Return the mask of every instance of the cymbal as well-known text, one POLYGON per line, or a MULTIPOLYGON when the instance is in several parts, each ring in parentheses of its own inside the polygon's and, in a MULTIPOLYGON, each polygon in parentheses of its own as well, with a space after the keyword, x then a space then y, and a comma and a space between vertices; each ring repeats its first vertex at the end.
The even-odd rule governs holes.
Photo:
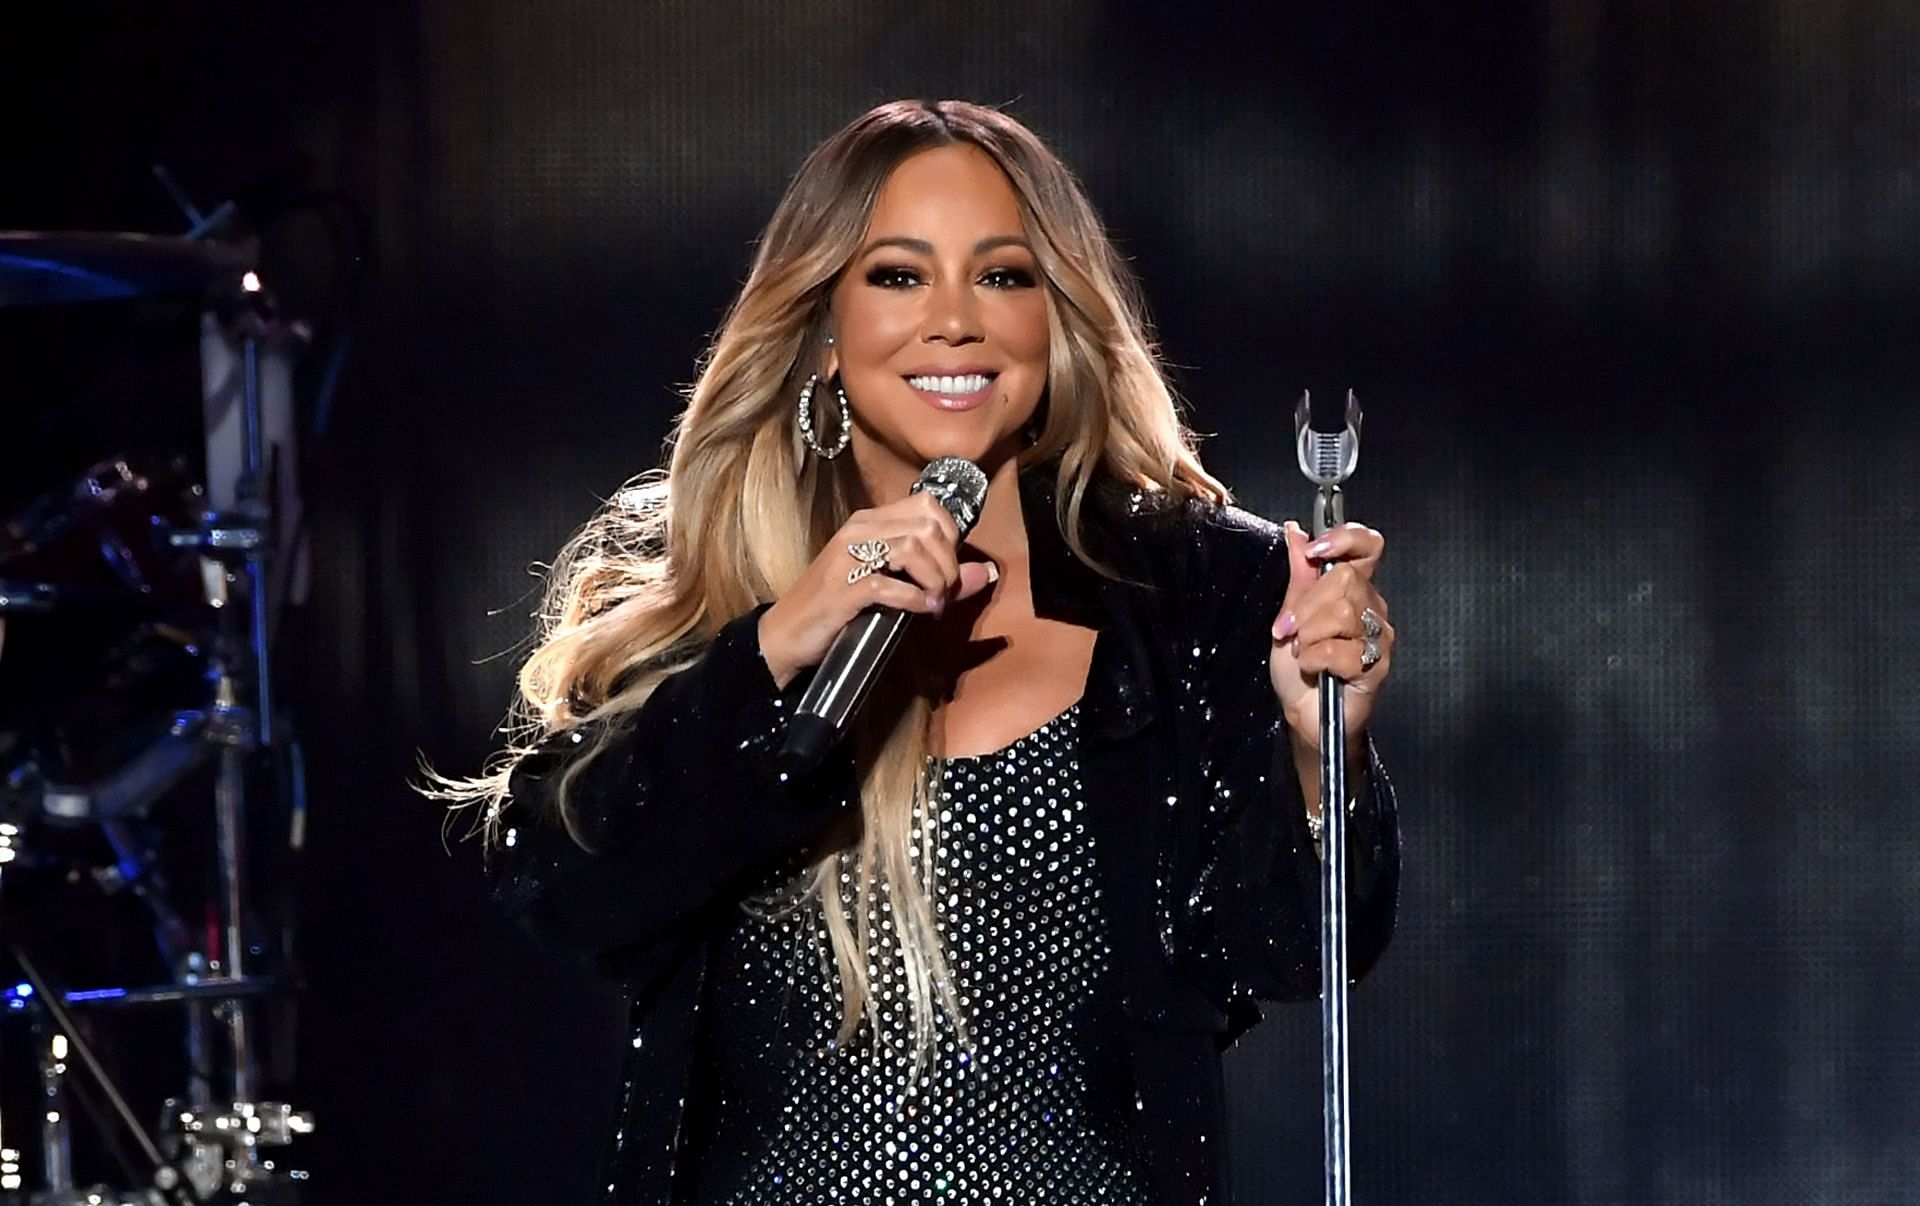
POLYGON ((0 307, 78 302, 191 292, 236 279, 253 265, 251 256, 239 248, 169 236, 107 232, 58 232, 0 231, 0 307))

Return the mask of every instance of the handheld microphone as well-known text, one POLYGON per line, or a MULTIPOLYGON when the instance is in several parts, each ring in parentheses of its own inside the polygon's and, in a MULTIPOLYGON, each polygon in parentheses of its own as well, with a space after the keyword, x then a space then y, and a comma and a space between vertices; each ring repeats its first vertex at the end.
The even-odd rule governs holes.
MULTIPOLYGON (((791 718, 787 738, 779 756, 780 768, 792 776, 810 772, 845 734, 852 717, 861 707, 902 637, 913 613, 875 604, 859 612, 837 636, 817 668, 791 718)), ((951 514, 963 539, 978 519, 987 488, 987 477, 977 465, 960 457, 940 457, 927 466, 912 488, 913 493, 930 492, 951 514)))

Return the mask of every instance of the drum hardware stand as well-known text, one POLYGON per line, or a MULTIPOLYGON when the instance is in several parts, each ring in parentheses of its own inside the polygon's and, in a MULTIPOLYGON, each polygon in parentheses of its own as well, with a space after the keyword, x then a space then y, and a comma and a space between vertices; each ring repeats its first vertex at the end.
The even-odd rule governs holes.
MULTIPOLYGON (((66 1045, 102 1089, 113 1116, 95 1118, 102 1134, 131 1134, 152 1177, 129 1202, 203 1203, 223 1200, 274 1201, 281 1174, 263 1152, 312 1131, 312 1116, 284 1103, 260 1101, 259 1057, 250 999, 277 987, 274 981, 248 975, 246 824, 250 762, 276 741, 267 610, 272 517, 259 417, 258 345, 266 333, 264 318, 251 309, 241 318, 245 460, 232 511, 208 514, 198 529, 169 533, 172 547, 197 550, 216 565, 207 593, 222 629, 209 648, 213 695, 209 708, 178 713, 162 743, 104 782, 76 788, 44 784, 40 802, 46 815, 101 823, 117 858, 103 886, 132 888, 153 910, 160 944, 177 982, 159 987, 58 992, 33 970, 28 999, 9 992, 9 1006, 28 1006, 52 1016, 51 1034, 42 1047, 44 1189, 34 1199, 49 1206, 76 1206, 99 1199, 100 1190, 75 1188, 70 1155, 66 1058, 54 1055, 54 1045, 66 1045), (214 803, 222 948, 214 959, 192 948, 185 927, 135 858, 121 819, 142 809, 212 750, 219 754, 214 803), (166 1102, 163 1140, 148 1135, 70 1020, 69 1007, 185 1004, 189 1076, 186 1095, 166 1102), (223 1030, 230 1061, 225 1094, 214 1094, 210 1031, 223 1030)), ((30 967, 25 952, 14 950, 24 970, 30 967)))
MULTIPOLYGON (((116 1201, 131 1204, 274 1200, 267 1182, 277 1171, 261 1149, 283 1146, 312 1131, 312 1116, 283 1103, 257 1101, 256 1054, 247 1035, 247 1000, 275 989, 275 980, 245 977, 243 828, 246 756, 258 747, 252 709, 234 702, 240 680, 227 649, 216 651, 216 702, 201 728, 201 739, 221 745, 222 764, 216 794, 224 940, 229 956, 224 966, 187 946, 187 927, 164 899, 163 886, 143 867, 122 821, 97 816, 117 861, 104 872, 104 888, 133 890, 154 913, 158 943, 178 977, 178 983, 151 988, 57 991, 17 945, 10 949, 27 983, 0 995, 10 1009, 33 1008, 51 1023, 40 1027, 42 1189, 32 1199, 43 1206, 75 1206, 108 1202, 101 1189, 75 1187, 71 1155, 69 1059, 77 1058, 106 1099, 112 1117, 96 1112, 95 1123, 104 1135, 122 1132, 133 1137, 140 1155, 128 1168, 151 1187, 116 1201), (189 1080, 187 1097, 166 1102, 167 1150, 147 1133, 72 1019, 69 1008, 176 1004, 188 1006, 187 1045, 189 1080), (211 1006, 228 1030, 233 1058, 230 1105, 214 1106, 207 1034, 211 1006)), ((204 534, 176 534, 173 539, 257 555, 261 543, 252 533, 214 526, 204 534)), ((0 1190, 18 1187, 18 1150, 0 1145, 0 1190)), ((20 854, 17 825, 0 822, 0 870, 20 854)))
MULTIPOLYGON (((177 989, 163 988, 132 991, 135 997, 143 996, 152 1000, 181 1000, 186 1006, 185 1033, 188 1079, 186 1098, 195 1108, 206 1109, 212 1101, 212 1069, 208 1036, 211 1023, 211 1002, 194 994, 209 984, 206 954, 194 948, 190 930, 170 902, 168 886, 158 868, 141 859, 125 821, 105 820, 100 825, 114 852, 117 861, 112 888, 128 888, 145 904, 155 919, 156 941, 165 964, 172 970, 177 989)), ((75 994, 68 994, 68 1003, 75 1003, 75 994)), ((128 993, 123 995, 109 999, 128 1000, 128 993)))
MULTIPOLYGON (((4 1128, 0 1128, 0 1193, 15 1193, 22 1189, 24 1182, 20 1149, 13 1145, 18 1141, 4 1133, 4 1128)), ((4 880, 6 869, 18 856, 19 825, 11 820, 0 821, 0 880, 4 880)))
MULTIPOLYGON (((172 535, 177 547, 197 547, 225 568, 224 583, 243 583, 244 622, 222 592, 216 600, 224 631, 214 645, 215 700, 207 722, 208 738, 221 749, 215 792, 216 839, 220 877, 223 960, 207 963, 219 982, 231 985, 248 983, 246 818, 248 762, 256 751, 273 748, 277 742, 270 649, 269 552, 274 544, 273 490, 265 464, 259 355, 262 341, 272 334, 273 316, 257 277, 249 272, 243 285, 237 323, 242 355, 243 468, 235 487, 235 508, 229 513, 210 513, 200 531, 172 535)), ((181 1141, 204 1163, 228 1163, 236 1186, 275 1172, 260 1156, 260 1147, 278 1146, 312 1130, 312 1117, 283 1103, 259 1101, 259 1053, 253 1031, 253 1012, 243 994, 229 997, 220 1011, 231 1059, 230 1095, 223 1109, 206 1100, 168 1103, 181 1141)))
MULTIPOLYGON (((71 1008, 190 1003, 204 1009, 207 1002, 261 994, 273 982, 220 980, 143 989, 108 989, 61 992, 54 988, 23 949, 12 943, 6 948, 26 980, 0 994, 8 1012, 32 1011, 38 1057, 41 1187, 30 1196, 35 1206, 180 1206, 242 1200, 251 1189, 228 1150, 286 1142, 291 1135, 310 1130, 310 1120, 282 1106, 231 1112, 232 1118, 212 1119, 203 1112, 183 1111, 172 1101, 166 1110, 183 1134, 179 1142, 158 1141, 146 1131, 75 1021, 71 1008), (125 1193, 100 1186, 77 1187, 71 1149, 71 1106, 81 1104, 126 1172, 147 1187, 125 1193), (72 1079, 71 1061, 77 1061, 104 1100, 104 1105, 72 1079), (221 1133, 210 1140, 197 1137, 201 1118, 208 1118, 221 1133), (131 1136, 139 1152, 131 1157, 114 1136, 131 1136)), ((21 1150, 0 1140, 0 1192, 11 1194, 22 1190, 21 1150)), ((17 824, 0 821, 0 877, 22 853, 17 824)), ((166 946, 185 929, 169 908, 141 893, 156 909, 161 945, 166 946)), ((118 858, 131 856, 131 847, 119 826, 110 824, 109 839, 118 858)), ((189 951, 185 966, 192 967, 200 957, 189 951)), ((116 879, 128 874, 117 866, 108 873, 116 879)))
MULTIPOLYGON (((1321 968, 1325 1203, 1329 1206, 1351 1206, 1349 1064, 1348 832, 1346 810, 1346 728, 1342 680, 1324 671, 1319 678, 1320 803, 1322 823, 1321 908, 1321 968)), ((1317 487, 1312 518, 1312 534, 1316 539, 1347 520, 1342 485, 1357 467, 1362 413, 1353 392, 1347 391, 1344 416, 1317 413, 1304 392, 1294 412, 1300 471, 1317 487)), ((1332 564, 1322 564, 1321 574, 1331 571, 1332 564)))
MULTIPOLYGON (((167 1160, 153 1137, 147 1133, 77 1027, 61 996, 53 990, 23 950, 16 945, 9 948, 39 1008, 52 1023, 52 1034, 44 1046, 42 1070, 46 1109, 43 1136, 47 1196, 35 1198, 53 1203, 84 1201, 73 1187, 68 1144, 65 1080, 67 1054, 77 1059, 106 1099, 121 1129, 137 1143, 150 1187, 168 1206, 197 1206, 208 1201, 195 1188, 179 1162, 167 1160)), ((96 1119, 103 1131, 112 1131, 107 1119, 96 1119)))
MULTIPOLYGON (((114 865, 95 869, 101 889, 130 889, 148 908, 173 981, 159 986, 59 991, 15 948, 26 982, 0 995, 5 1013, 30 1012, 38 1028, 40 1119, 45 1190, 27 1191, 18 1135, 0 1135, 0 1200, 28 1191, 36 1206, 150 1206, 158 1202, 289 1201, 304 1174, 276 1168, 261 1152, 311 1131, 311 1117, 283 1103, 261 1101, 260 998, 284 982, 256 975, 246 901, 255 885, 247 850, 249 793, 278 796, 284 768, 298 776, 298 749, 275 707, 269 637, 280 596, 269 579, 290 565, 282 528, 300 513, 295 467, 266 451, 291 447, 296 423, 280 343, 303 330, 275 314, 248 252, 201 241, 238 212, 232 202, 202 215, 163 168, 155 171, 194 226, 188 238, 0 231, 0 305, 210 289, 230 290, 201 320, 203 402, 210 470, 229 493, 188 508, 192 518, 165 525, 166 545, 200 554, 205 589, 196 600, 218 618, 204 654, 212 699, 203 709, 175 713, 166 734, 96 781, 46 783, 33 756, 4 773, 0 801, 54 821, 98 823, 113 847, 114 865), (217 752, 214 816, 220 933, 205 945, 168 903, 166 885, 127 825, 217 752), (151 1005, 185 1009, 188 1080, 181 1097, 168 1101, 159 1136, 146 1132, 72 1020, 74 1011, 151 1005), (68 1140, 69 1101, 91 1115, 108 1150, 143 1189, 77 1189, 68 1140), (259 783, 263 751, 275 757, 273 788, 259 783), (216 407, 233 426, 216 428, 216 407)), ((53 573, 16 575, 10 560, 0 581, 0 615, 51 613, 92 605, 94 593, 53 573)), ((138 538, 122 539, 105 517, 100 554, 114 571, 139 570, 138 538)), ((0 814, 0 877, 23 851, 15 816, 0 814)), ((290 849, 297 849, 303 813, 290 818, 290 849)), ((54 504, 55 519, 71 515, 74 501, 54 504)), ((121 574, 124 590, 138 594, 144 585, 121 574)), ((294 808, 305 809, 296 780, 294 808)))
MULTIPOLYGON (((221 631, 212 660, 217 688, 208 730, 221 752, 214 797, 225 962, 207 965, 217 978, 234 985, 246 984, 250 951, 246 931, 248 887, 246 848, 247 766, 255 751, 275 749, 283 741, 276 729, 271 652, 270 554, 278 547, 277 484, 267 462, 261 363, 262 345, 285 329, 256 272, 248 271, 230 302, 228 336, 239 341, 241 357, 241 471, 236 475, 231 514, 210 514, 201 533, 203 550, 244 583, 245 626, 223 605, 221 631)), ((236 1190, 275 1171, 260 1155, 261 1146, 278 1146, 312 1130, 312 1117, 285 1104, 259 1101, 259 1054, 249 1001, 236 994, 225 999, 221 1012, 231 1059, 230 1095, 224 1109, 204 1100, 170 1104, 182 1144, 203 1162, 227 1166, 236 1190)), ((220 227, 233 211, 231 202, 202 217, 164 168, 156 167, 156 176, 194 223, 188 238, 200 238, 220 227)))

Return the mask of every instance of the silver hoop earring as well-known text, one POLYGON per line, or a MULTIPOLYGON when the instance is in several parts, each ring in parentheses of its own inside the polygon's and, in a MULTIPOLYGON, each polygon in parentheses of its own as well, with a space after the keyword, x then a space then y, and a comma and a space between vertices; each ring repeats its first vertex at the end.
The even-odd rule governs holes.
POLYGON ((836 386, 836 393, 841 409, 840 427, 837 441, 831 450, 822 446, 814 433, 812 419, 812 397, 819 380, 818 374, 813 374, 802 389, 799 398, 797 413, 797 424, 807 446, 820 458, 832 460, 845 450, 849 444, 851 427, 850 414, 844 390, 836 386))

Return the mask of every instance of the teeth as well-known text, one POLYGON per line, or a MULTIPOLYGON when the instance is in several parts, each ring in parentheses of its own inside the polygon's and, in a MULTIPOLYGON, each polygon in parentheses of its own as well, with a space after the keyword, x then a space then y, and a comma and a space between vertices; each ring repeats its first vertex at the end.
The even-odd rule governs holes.
POLYGON ((987 388, 992 378, 985 374, 969 374, 958 376, 941 375, 908 377, 909 382, 914 388, 928 392, 949 396, 964 396, 977 393, 987 388))

